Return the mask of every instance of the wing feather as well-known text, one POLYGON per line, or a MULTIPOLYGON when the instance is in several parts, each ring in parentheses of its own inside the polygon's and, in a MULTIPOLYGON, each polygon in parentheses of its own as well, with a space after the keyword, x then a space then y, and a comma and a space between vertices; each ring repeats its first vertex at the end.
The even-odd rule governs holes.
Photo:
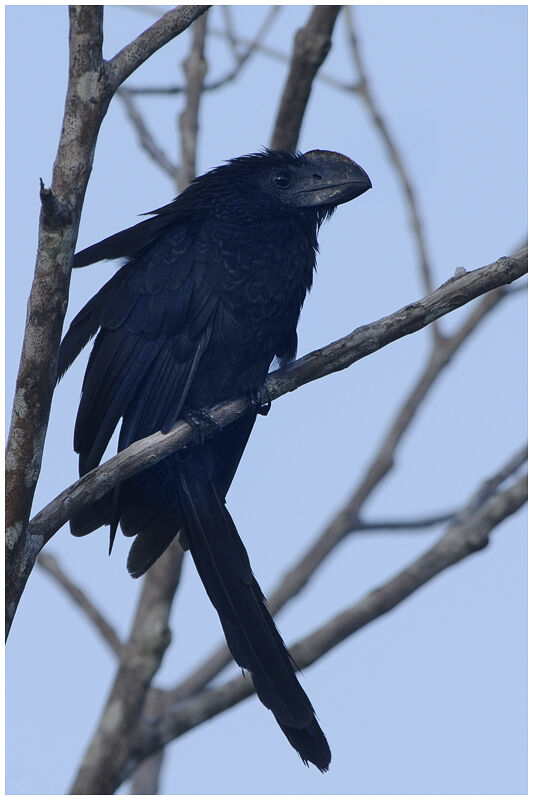
POLYGON ((112 237, 85 254, 80 262, 93 256, 112 257, 119 245, 129 255, 141 241, 141 234, 149 237, 157 230, 159 237, 124 266, 82 310, 72 324, 62 344, 60 366, 64 371, 92 336, 100 329, 91 354, 85 376, 75 430, 75 449, 80 455, 80 470, 82 474, 98 464, 119 421, 123 419, 119 443, 120 450, 134 441, 160 429, 168 430, 178 418, 200 359, 210 339, 212 318, 219 302, 216 270, 210 269, 204 251, 185 223, 169 228, 167 219, 164 228, 142 224, 116 238, 112 237))

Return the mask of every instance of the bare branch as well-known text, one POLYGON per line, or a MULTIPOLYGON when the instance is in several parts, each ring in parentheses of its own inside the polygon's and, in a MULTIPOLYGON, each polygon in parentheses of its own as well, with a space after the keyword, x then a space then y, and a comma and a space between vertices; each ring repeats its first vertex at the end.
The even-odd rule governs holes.
MULTIPOLYGON (((469 302, 484 293, 515 280, 527 271, 527 252, 522 251, 512 257, 504 257, 489 265, 448 281, 431 295, 371 324, 360 327, 347 336, 296 361, 286 369, 270 373, 266 385, 272 400, 304 384, 345 368, 396 340, 422 328, 434 320, 469 302)), ((168 434, 157 433, 135 443, 84 476, 63 492, 34 517, 31 523, 32 534, 42 539, 42 546, 72 516, 119 483, 142 469, 152 465, 176 450, 191 443, 193 434, 189 425, 182 421, 168 434)), ((250 399, 240 398, 219 404, 208 412, 222 428, 250 409, 250 399)), ((439 371, 441 362, 447 363, 453 350, 455 337, 445 341, 432 371, 439 371)), ((202 424, 202 431, 207 437, 212 431, 212 426, 206 422, 202 424)), ((497 300, 484 298, 493 305, 497 300)), ((405 409, 402 418, 410 413, 405 409)))
POLYGON ((133 774, 129 794, 132 795, 155 795, 159 794, 159 787, 164 754, 164 750, 161 749, 142 761, 133 774))
POLYGON ((179 119, 181 138, 181 164, 178 171, 178 191, 183 191, 196 175, 196 159, 198 128, 198 118, 204 80, 207 70, 207 64, 204 53, 207 15, 204 15, 197 20, 193 27, 193 40, 190 53, 183 65, 187 80, 186 105, 179 119))
POLYGON ((149 156, 171 179, 175 184, 177 181, 178 167, 174 165, 164 151, 159 146, 148 129, 142 116, 131 97, 131 92, 125 88, 118 88, 117 94, 124 104, 128 117, 137 133, 140 144, 142 148, 149 156))
POLYGON ((527 502, 527 476, 522 476, 508 489, 495 495, 492 499, 474 514, 466 516, 461 522, 452 524, 447 532, 435 545, 409 566, 384 585, 370 593, 360 602, 338 615, 299 643, 292 651, 297 662, 303 667, 313 662, 365 625, 392 609, 416 590, 445 569, 488 545, 490 532, 499 524, 518 510, 527 502))
MULTIPOLYGON (((342 339, 303 357, 284 370, 278 370, 268 377, 266 386, 272 401, 304 384, 345 368, 407 334, 417 331, 436 319, 467 303, 482 294, 516 280, 527 272, 527 250, 513 256, 502 258, 492 264, 449 280, 429 296, 369 325, 363 326, 342 339)), ((9 587, 14 603, 6 608, 11 619, 35 560, 44 545, 62 525, 83 508, 135 473, 156 463, 171 453, 191 443, 193 438, 192 428, 183 420, 168 434, 157 433, 131 445, 102 465, 88 473, 67 489, 35 516, 31 522, 31 533, 22 552, 21 567, 9 587)), ((346 513, 351 513, 351 525, 357 517, 361 503, 376 484, 391 467, 394 447, 406 428, 422 396, 451 355, 455 338, 465 334, 459 333, 434 352, 433 361, 401 413, 395 428, 384 443, 381 453, 346 513)), ((210 415, 222 428, 250 410, 250 398, 239 398, 218 405, 210 410, 210 415)), ((483 318, 485 305, 492 307, 498 301, 494 295, 485 298, 474 311, 461 330, 475 327, 477 318, 483 318)), ((206 422, 203 426, 204 436, 212 434, 211 425, 206 422)), ((319 563, 323 558, 321 545, 316 554, 319 563)), ((338 533, 327 536, 336 544, 338 533)))
POLYGON ((122 649, 122 644, 116 631, 94 604, 87 596, 66 574, 55 557, 48 553, 41 553, 37 560, 38 565, 46 571, 65 591, 71 599, 93 623, 104 640, 109 646, 116 656, 120 657, 122 649))
POLYGON ((326 6, 315 6, 306 25, 297 31, 295 36, 291 64, 277 116, 271 140, 271 147, 276 150, 295 151, 304 115, 309 99, 313 81, 318 70, 324 61, 331 47, 331 37, 335 22, 341 7, 332 5, 326 6))
POLYGON ((225 38, 233 55, 235 62, 238 62, 240 58, 240 54, 238 44, 235 36, 233 22, 231 7, 227 5, 222 5, 221 9, 224 20, 224 26, 225 38))
MULTIPOLYGON (((242 37, 235 37, 238 43, 247 47, 246 53, 241 57, 241 61, 224 76, 218 79, 205 83, 203 91, 211 91, 219 89, 233 80, 237 77, 248 58, 247 54, 259 53, 279 62, 286 63, 290 60, 287 54, 260 41, 258 36, 253 39, 242 37)), ((129 88, 131 95, 171 95, 186 92, 186 86, 182 84, 173 84, 168 86, 138 86, 129 88)), ((357 93, 360 87, 358 83, 343 81, 328 73, 321 71, 316 75, 315 80, 342 91, 357 93)), ((225 32, 209 27, 208 35, 225 38, 225 32)), ((272 15, 279 10, 280 6, 275 6, 270 9, 272 15)), ((269 18, 263 23, 266 27, 269 18)))
POLYGON ((465 520, 472 516, 490 500, 497 491, 499 487, 519 470, 526 462, 528 458, 528 448, 526 444, 515 454, 508 461, 495 475, 483 482, 468 504, 462 512, 455 517, 454 524, 461 524, 465 520))
MULTIPOLYGON (((357 70, 359 83, 359 94, 366 104, 371 115, 375 126, 382 138, 391 160, 397 171, 407 202, 417 249, 423 288, 427 293, 433 290, 434 284, 421 217, 414 191, 398 149, 394 142, 391 134, 370 87, 368 77, 356 36, 351 6, 346 6, 344 10, 349 42, 357 70)), ((435 336, 438 337, 438 329, 435 323, 433 329, 435 336)))
POLYGON ((293 568, 289 570, 269 600, 271 610, 276 611, 282 607, 303 588, 315 572, 340 541, 357 528, 362 507, 375 488, 392 469, 397 448, 413 420, 420 406, 444 368, 468 337, 504 295, 500 289, 484 296, 453 336, 436 343, 424 368, 396 414, 362 479, 348 500, 334 517, 326 528, 293 568))
POLYGON ((493 477, 484 482, 465 508, 460 512, 456 511, 443 514, 412 519, 384 520, 374 520, 366 521, 359 519, 353 528, 353 532, 377 531, 420 530, 452 520, 455 524, 472 515, 488 501, 496 492, 500 486, 520 469, 526 463, 528 456, 528 448, 525 444, 493 477))
MULTIPOLYGON (((262 23, 255 37, 247 43, 246 49, 237 57, 233 69, 221 78, 204 86, 204 90, 214 90, 220 88, 234 80, 239 74, 254 53, 258 51, 262 40, 266 35, 274 20, 282 6, 272 6, 262 23)), ((232 35, 232 40, 235 46, 238 40, 232 35)), ((229 10, 229 6, 223 6, 223 9, 229 10)), ((213 32, 210 29, 209 33, 213 32)))
POLYGON ((88 748, 72 787, 71 794, 111 794, 116 787, 114 783, 116 773, 128 762, 131 739, 142 710, 151 679, 158 669, 171 639, 171 633, 168 623, 172 602, 180 576, 183 554, 176 540, 166 550, 165 557, 158 560, 151 568, 154 579, 144 581, 140 600, 128 641, 123 647, 121 662, 98 727, 88 748))
POLYGON ((92 165, 97 134, 107 106, 100 81, 103 69, 102 50, 102 6, 70 6, 69 11, 70 20, 69 43, 70 70, 63 123, 53 173, 51 189, 41 189, 42 210, 40 216, 38 250, 33 283, 29 299, 25 333, 17 381, 6 455, 6 634, 9 629, 20 595, 20 579, 25 582, 35 558, 34 542, 27 542, 26 527, 41 466, 42 454, 55 382, 57 356, 68 295, 70 276, 70 262, 76 241, 82 205, 92 165))
POLYGON ((178 6, 165 14, 131 43, 126 46, 109 61, 107 65, 108 78, 110 85, 114 91, 140 66, 152 55, 164 45, 183 32, 199 17, 207 11, 210 6, 178 6))
MULTIPOLYGON (((161 771, 163 764, 165 751, 161 749, 140 762, 133 772, 129 793, 133 795, 151 795, 159 793, 159 787, 161 771)), ((152 686, 147 695, 143 713, 143 721, 155 719, 168 709, 168 698, 166 692, 152 686)))
POLYGON ((377 531, 383 532, 394 531, 413 532, 411 531, 425 531, 427 529, 451 520, 457 512, 448 512, 440 514, 422 517, 402 519, 365 520, 359 519, 353 527, 351 532, 358 533, 377 531))
POLYGON ((183 30, 208 7, 188 6, 174 9, 124 49, 110 62, 104 62, 102 55, 102 6, 70 6, 69 77, 63 124, 54 169, 51 189, 40 188, 42 206, 39 230, 39 244, 34 279, 29 300, 25 334, 13 408, 11 428, 6 451, 6 635, 9 631, 23 588, 43 542, 25 535, 40 466, 56 374, 56 365, 62 326, 67 305, 72 255, 76 241, 82 205, 92 165, 98 132, 114 92, 121 82, 152 53, 183 30))
MULTIPOLYGON (((422 402, 440 374, 461 345, 502 297, 502 290, 496 290, 484 296, 452 338, 440 342, 435 348, 422 372, 392 422, 375 456, 352 495, 317 538, 292 568, 287 571, 278 586, 268 598, 268 604, 272 614, 276 614, 288 601, 301 591, 334 548, 349 534, 358 528, 360 521, 360 512, 364 503, 379 483, 392 468, 395 450, 409 426, 422 402)), ((205 687, 230 661, 229 651, 224 643, 176 687, 172 691, 172 702, 178 702, 205 687)))
MULTIPOLYGON (((442 571, 487 546, 491 531, 520 508, 527 500, 527 476, 522 476, 510 487, 494 496, 476 512, 465 517, 458 523, 453 523, 441 539, 418 559, 387 582, 292 646, 291 653, 301 668, 309 666, 334 647, 363 627, 389 611, 442 571)), ((170 711, 138 731, 131 754, 133 760, 155 751, 189 730, 253 694, 251 679, 239 676, 212 690, 206 690, 176 711, 170 711)), ((128 775, 123 773, 118 780, 124 780, 128 775)))
MULTIPOLYGON (((235 47, 239 46, 253 50, 279 62, 286 63, 290 60, 286 53, 259 40, 259 35, 252 39, 236 34, 232 30, 232 39, 235 47)), ((187 88, 183 85, 173 85, 166 87, 155 86, 139 87, 132 87, 129 91, 133 94, 146 94, 159 95, 183 93, 187 88)), ((332 75, 321 71, 315 78, 321 82, 343 91, 354 92, 359 91, 359 85, 352 82, 343 81, 332 75)), ((152 17, 164 13, 164 8, 156 6, 140 6, 125 6, 148 14, 152 17)), ((235 76, 230 73, 225 77, 204 86, 205 91, 214 90, 227 83, 235 76)), ((209 26, 208 35, 228 40, 228 35, 227 27, 223 29, 209 26)), ((273 6, 268 13, 273 16, 280 10, 281 6, 273 6)), ((224 11, 227 6, 223 6, 224 11)))

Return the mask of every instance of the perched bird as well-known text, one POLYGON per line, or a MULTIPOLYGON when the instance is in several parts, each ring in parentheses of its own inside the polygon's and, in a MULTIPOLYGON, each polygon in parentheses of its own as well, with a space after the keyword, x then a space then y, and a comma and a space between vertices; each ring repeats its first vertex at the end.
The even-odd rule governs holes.
MULTIPOLYGON (((74 255, 74 268, 106 259, 127 258, 123 266, 76 316, 61 344, 58 369, 60 378, 91 338, 97 334, 85 374, 73 440, 81 476, 98 465, 120 419, 119 450, 157 431, 168 432, 178 420, 227 399, 247 394, 260 397, 271 362, 277 357, 282 367, 294 359, 297 347, 296 327, 305 296, 311 286, 316 260, 318 228, 336 207, 372 188, 364 169, 342 154, 319 150, 297 155, 268 150, 234 159, 194 180, 173 202, 153 212, 153 216, 74 255)), ((174 454, 129 479, 71 520, 71 533, 80 537, 107 523, 111 526, 111 545, 119 522, 124 535, 134 537, 126 566, 134 578, 143 575, 177 535, 190 551, 205 589, 220 618, 228 646, 237 664, 250 672, 256 692, 305 763, 311 762, 324 772, 330 764, 330 750, 310 702, 297 680, 294 664, 269 613, 246 552, 224 501, 256 418, 258 408, 181 454, 174 454)))

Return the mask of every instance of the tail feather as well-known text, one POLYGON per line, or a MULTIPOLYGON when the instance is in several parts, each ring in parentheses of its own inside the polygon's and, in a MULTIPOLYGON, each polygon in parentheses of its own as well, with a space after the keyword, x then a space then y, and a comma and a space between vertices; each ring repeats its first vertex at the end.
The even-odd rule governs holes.
POLYGON ((98 500, 95 501, 80 512, 70 520, 70 529, 72 534, 77 537, 82 537, 96 530, 102 526, 109 524, 112 520, 112 511, 113 489, 98 500))
POLYGON ((124 533, 135 538, 128 557, 128 570, 133 577, 140 577, 164 551, 181 528, 184 533, 198 572, 209 597, 219 616, 230 651, 237 664, 249 672, 259 699, 271 711, 285 736, 306 764, 313 763, 322 773, 328 769, 331 757, 329 746, 315 716, 314 710, 295 674, 296 667, 267 608, 264 596, 253 574, 247 553, 219 491, 211 479, 205 462, 199 455, 180 462, 176 470, 161 471, 158 465, 126 481, 117 492, 113 490, 71 521, 71 530, 76 535, 84 535, 102 524, 116 522, 119 516, 124 533), (165 502, 158 502, 163 495, 165 502))
POLYGON ((261 590, 253 575, 246 551, 229 513, 207 473, 196 460, 183 463, 179 476, 180 503, 191 553, 204 586, 218 614, 231 652, 237 664, 250 672, 258 697, 273 714, 290 743, 298 752, 305 763, 312 762, 322 771, 327 771, 331 756, 327 741, 316 719, 313 707, 295 676, 295 666, 268 610, 261 590))

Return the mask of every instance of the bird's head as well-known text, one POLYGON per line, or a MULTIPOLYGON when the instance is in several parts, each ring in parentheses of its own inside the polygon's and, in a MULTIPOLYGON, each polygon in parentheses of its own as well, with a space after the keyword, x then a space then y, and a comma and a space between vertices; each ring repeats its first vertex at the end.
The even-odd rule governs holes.
POLYGON ((339 153, 323 150, 314 150, 303 154, 294 156, 283 153, 267 152, 267 157, 272 156, 268 169, 261 171, 259 181, 264 192, 283 207, 327 209, 352 200, 371 188, 371 182, 365 171, 348 157, 339 153))
POLYGON ((286 217, 292 213, 319 224, 333 212, 336 206, 354 199, 371 188, 371 182, 365 171, 347 156, 332 151, 318 150, 294 154, 266 149, 262 152, 233 158, 224 164, 194 179, 187 189, 171 204, 161 209, 157 209, 155 213, 170 213, 175 215, 176 211, 210 213, 214 210, 218 219, 224 221, 260 216, 286 217))

